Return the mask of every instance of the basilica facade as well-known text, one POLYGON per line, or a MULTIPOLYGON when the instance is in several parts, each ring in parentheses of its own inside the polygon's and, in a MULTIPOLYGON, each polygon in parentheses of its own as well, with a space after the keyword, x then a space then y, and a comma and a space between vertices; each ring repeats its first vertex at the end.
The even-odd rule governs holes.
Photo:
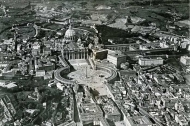
POLYGON ((80 35, 77 34, 77 33, 72 26, 71 24, 68 29, 66 31, 63 37, 63 39, 62 39, 56 43, 55 44, 55 50, 57 51, 61 51, 61 53, 63 57, 64 58, 68 60, 75 59, 87 59, 88 57, 88 47, 84 47, 84 41, 81 40, 80 35))

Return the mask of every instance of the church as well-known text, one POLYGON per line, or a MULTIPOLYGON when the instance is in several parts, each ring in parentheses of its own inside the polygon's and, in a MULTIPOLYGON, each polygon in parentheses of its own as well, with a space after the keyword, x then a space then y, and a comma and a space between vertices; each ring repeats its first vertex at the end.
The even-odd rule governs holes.
POLYGON ((64 36, 61 40, 61 41, 55 43, 55 50, 57 51, 61 51, 62 56, 66 59, 68 60, 73 59, 87 59, 88 57, 88 47, 84 47, 84 41, 81 41, 80 37, 72 26, 71 23, 69 27, 66 31, 64 36))
POLYGON ((70 25, 68 30, 65 32, 65 36, 64 37, 63 42, 69 43, 70 42, 75 42, 76 40, 76 33, 74 29, 73 31, 72 25, 70 25))

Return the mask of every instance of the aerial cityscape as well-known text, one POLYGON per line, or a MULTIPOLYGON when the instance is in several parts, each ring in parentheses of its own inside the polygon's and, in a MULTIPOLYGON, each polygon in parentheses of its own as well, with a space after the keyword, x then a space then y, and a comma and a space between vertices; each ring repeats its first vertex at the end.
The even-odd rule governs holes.
POLYGON ((0 0, 0 126, 190 126, 190 39, 189 0, 0 0))

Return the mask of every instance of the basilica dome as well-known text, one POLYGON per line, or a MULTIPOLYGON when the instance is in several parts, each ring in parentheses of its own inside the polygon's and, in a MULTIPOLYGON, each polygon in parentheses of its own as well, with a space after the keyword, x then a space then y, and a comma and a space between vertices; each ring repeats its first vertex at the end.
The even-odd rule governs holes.
POLYGON ((71 25, 70 24, 69 28, 65 33, 64 39, 65 38, 67 40, 72 40, 70 41, 75 40, 76 33, 73 29, 71 25))

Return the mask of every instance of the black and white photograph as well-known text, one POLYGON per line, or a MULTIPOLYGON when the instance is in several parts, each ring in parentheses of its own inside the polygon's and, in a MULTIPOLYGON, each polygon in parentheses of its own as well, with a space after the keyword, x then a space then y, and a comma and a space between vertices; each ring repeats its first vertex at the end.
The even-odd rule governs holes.
POLYGON ((0 0, 0 126, 190 126, 190 17, 190 0, 0 0))

